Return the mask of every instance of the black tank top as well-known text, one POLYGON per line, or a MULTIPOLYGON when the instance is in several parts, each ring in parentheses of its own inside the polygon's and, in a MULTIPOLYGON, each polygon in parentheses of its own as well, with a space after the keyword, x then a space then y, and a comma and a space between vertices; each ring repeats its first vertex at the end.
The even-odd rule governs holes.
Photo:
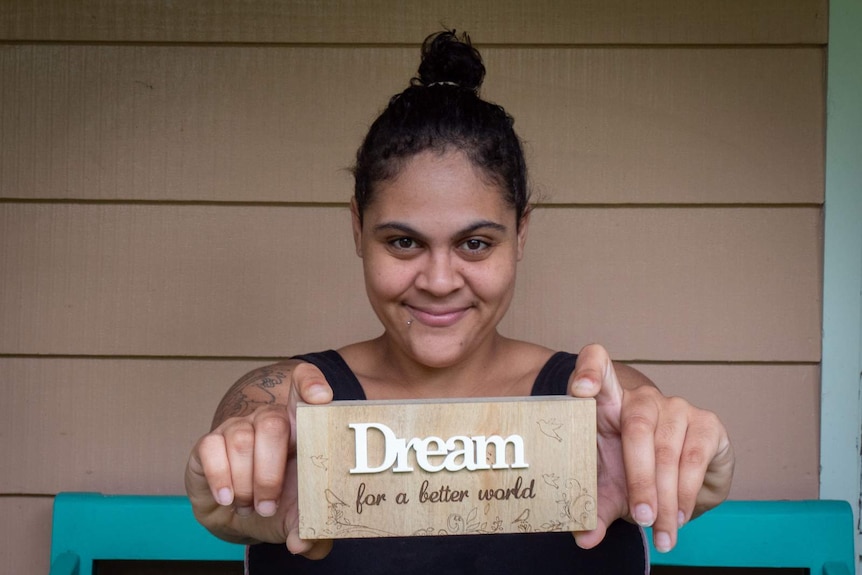
MULTIPOLYGON (((642 575, 647 573, 647 555, 643 533, 638 526, 619 520, 611 525, 603 542, 591 551, 577 548, 571 533, 538 533, 336 540, 330 554, 322 560, 314 561, 290 554, 284 544, 263 543, 249 546, 247 557, 247 574, 252 575, 323 574, 376 575, 430 575, 483 574, 528 575, 575 574, 642 575)), ((334 400, 365 400, 365 394, 355 375, 337 352, 331 350, 296 357, 319 367, 334 390, 334 400)), ((563 395, 567 393, 568 380, 575 366, 576 355, 558 351, 548 361, 537 376, 531 395, 563 395)))

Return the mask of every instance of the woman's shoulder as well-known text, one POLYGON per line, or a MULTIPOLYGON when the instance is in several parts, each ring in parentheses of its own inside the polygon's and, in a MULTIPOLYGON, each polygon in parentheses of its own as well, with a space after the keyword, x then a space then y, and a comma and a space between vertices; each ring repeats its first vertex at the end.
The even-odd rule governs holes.
POLYGON ((515 378, 515 383, 511 389, 516 390, 515 395, 532 395, 535 390, 536 382, 540 380, 542 375, 557 356, 558 352, 550 348, 529 342, 514 340, 507 340, 501 348, 499 355, 501 359, 500 372, 515 378))
POLYGON ((379 359, 380 352, 377 344, 377 340, 369 340, 352 343, 336 349, 336 352, 351 369, 355 373, 367 373, 369 367, 374 365, 379 359))
POLYGON ((515 368, 519 366, 529 369, 541 369, 558 351, 535 343, 519 340, 505 339, 501 347, 501 356, 515 368))

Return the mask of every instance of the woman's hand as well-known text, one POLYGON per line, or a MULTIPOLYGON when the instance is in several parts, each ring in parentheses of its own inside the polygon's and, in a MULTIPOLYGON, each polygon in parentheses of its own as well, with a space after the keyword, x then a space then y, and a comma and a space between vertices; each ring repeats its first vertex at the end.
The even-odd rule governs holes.
POLYGON ((296 457, 296 405, 299 400, 318 405, 332 401, 332 391, 319 369, 311 364, 294 362, 283 365, 279 372, 267 367, 253 372, 238 382, 225 398, 243 398, 232 406, 220 406, 219 412, 249 412, 227 418, 199 440, 193 449, 185 473, 186 489, 197 519, 213 533, 227 540, 247 543, 263 541, 275 543, 286 543, 290 552, 312 558, 322 558, 331 550, 331 541, 303 541, 298 536, 298 523, 296 457))
POLYGON ((598 482, 598 524, 595 530, 574 533, 577 544, 584 548, 591 548, 601 542, 609 525, 619 517, 653 527, 654 545, 658 551, 668 551, 676 545, 678 528, 693 518, 723 501, 729 492, 734 466, 734 453, 724 426, 714 413, 694 407, 682 398, 663 396, 647 378, 632 368, 611 361, 605 349, 597 345, 589 345, 581 351, 570 381, 570 394, 576 397, 595 397, 597 406, 598 482))

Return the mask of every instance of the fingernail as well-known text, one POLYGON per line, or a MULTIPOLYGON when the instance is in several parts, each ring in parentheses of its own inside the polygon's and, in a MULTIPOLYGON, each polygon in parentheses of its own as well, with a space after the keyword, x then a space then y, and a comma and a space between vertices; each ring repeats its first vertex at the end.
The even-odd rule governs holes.
POLYGON ((247 517, 251 515, 254 511, 253 507, 242 506, 238 506, 235 510, 236 514, 241 517, 247 517))
POLYGON ((575 381, 573 385, 573 390, 577 393, 588 393, 592 392, 594 386, 592 381, 588 379, 583 378, 575 381))
POLYGON ((217 494, 217 502, 223 506, 227 506, 231 504, 233 500, 233 494, 230 488, 225 487, 220 489, 217 494))
POLYGON ((663 553, 669 552, 671 549, 671 539, 669 534, 665 532, 656 532, 654 538, 654 542, 656 550, 663 553))
POLYGON ((267 500, 258 502, 257 506, 257 510, 258 514, 264 517, 269 517, 274 515, 276 511, 277 506, 275 501, 267 500))
POLYGON ((685 523, 685 515, 684 513, 681 509, 678 513, 678 527, 682 527, 685 523))
POLYGON ((307 400, 318 401, 326 401, 329 397, 329 392, 326 386, 320 383, 312 383, 306 389, 305 394, 307 400))
POLYGON ((652 525, 655 519, 652 509, 648 504, 639 504, 634 508, 633 517, 638 524, 643 527, 648 527, 652 525))

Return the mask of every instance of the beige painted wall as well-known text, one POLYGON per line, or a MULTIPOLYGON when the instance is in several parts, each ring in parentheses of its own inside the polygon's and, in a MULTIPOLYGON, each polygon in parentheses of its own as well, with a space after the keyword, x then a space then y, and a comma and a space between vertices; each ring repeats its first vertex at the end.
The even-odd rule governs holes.
POLYGON ((345 205, 352 189, 347 168, 362 133, 389 96, 403 87, 417 65, 419 41, 442 22, 471 32, 487 60, 486 96, 507 106, 527 144, 534 188, 540 200, 514 306, 503 326, 506 333, 570 351, 596 340, 653 377, 663 389, 721 413, 740 453, 734 498, 812 498, 817 497, 826 0, 599 1, 409 2, 394 10, 388 3, 237 1, 212 10, 207 2, 14 0, 0 4, 0 381, 0 511, 21 520, 0 523, 0 564, 20 573, 47 571, 51 495, 68 489, 122 493, 182 493, 181 474, 189 447, 206 428, 221 393, 246 370, 284 355, 335 346, 377 333, 379 328, 363 297, 360 264, 353 255, 345 205))

